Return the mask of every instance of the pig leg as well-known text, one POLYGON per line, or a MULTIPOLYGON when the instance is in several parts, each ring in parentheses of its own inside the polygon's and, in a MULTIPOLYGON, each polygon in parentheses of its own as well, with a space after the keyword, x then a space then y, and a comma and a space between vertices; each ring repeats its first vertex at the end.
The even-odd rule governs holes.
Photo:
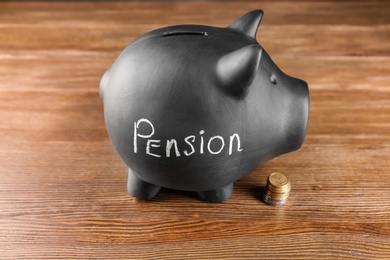
POLYGON ((210 202, 222 202, 230 198, 232 194, 233 190, 233 183, 231 183, 221 188, 214 190, 205 191, 201 191, 197 192, 200 197, 204 200, 210 202))
POLYGON ((152 184, 144 181, 142 180, 129 168, 128 173, 128 179, 127 188, 129 193, 136 198, 142 200, 147 200, 153 198, 160 191, 161 187, 152 184))

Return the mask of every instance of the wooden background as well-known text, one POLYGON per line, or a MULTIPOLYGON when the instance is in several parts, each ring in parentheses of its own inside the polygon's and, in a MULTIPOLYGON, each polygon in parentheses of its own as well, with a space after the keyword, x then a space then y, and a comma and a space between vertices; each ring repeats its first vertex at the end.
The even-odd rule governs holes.
POLYGON ((390 259, 390 3, 386 1, 313 1, 259 2, 228 2, 177 2, 157 3, 117 2, 113 3, 97 2, 68 3, 0 2, 0 259, 74 259, 78 258, 131 259, 325 259, 390 259), (286 74, 307 80, 311 93, 311 108, 308 133, 302 150, 273 159, 236 183, 232 198, 224 204, 211 204, 200 201, 196 194, 165 189, 151 202, 139 202, 126 193, 126 168, 115 152, 106 133, 98 90, 100 78, 107 67, 111 65, 122 49, 137 36, 156 28, 176 24, 189 23, 226 26, 245 12, 262 8, 265 14, 257 36, 259 41, 286 74), (286 205, 279 207, 266 206, 259 198, 267 176, 276 170, 288 175, 292 183, 291 197, 286 205))

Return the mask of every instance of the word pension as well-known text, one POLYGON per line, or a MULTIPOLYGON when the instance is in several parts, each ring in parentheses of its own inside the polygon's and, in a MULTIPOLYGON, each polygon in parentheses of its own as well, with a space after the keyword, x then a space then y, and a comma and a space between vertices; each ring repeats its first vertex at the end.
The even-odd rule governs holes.
POLYGON ((163 144, 162 140, 155 139, 151 139, 155 133, 155 129, 153 124, 147 119, 143 118, 134 123, 134 137, 133 141, 134 149, 134 153, 138 153, 138 141, 140 138, 147 139, 146 144, 146 154, 155 157, 161 157, 164 155, 167 157, 172 157, 173 155, 177 157, 183 156, 190 156, 197 153, 203 154, 207 153, 215 155, 220 154, 224 149, 228 149, 228 155, 232 155, 233 150, 240 152, 244 150, 241 147, 240 136, 236 133, 232 134, 227 141, 221 136, 217 135, 213 136, 206 140, 203 135, 206 131, 201 130, 198 135, 190 135, 184 138, 185 147, 179 147, 176 139, 170 139, 165 141, 165 154, 161 152, 163 144), (149 134, 139 133, 139 128, 141 124, 148 124, 151 130, 149 134), (200 138, 200 142, 196 140, 200 138), (199 143, 199 145, 195 144, 199 143))

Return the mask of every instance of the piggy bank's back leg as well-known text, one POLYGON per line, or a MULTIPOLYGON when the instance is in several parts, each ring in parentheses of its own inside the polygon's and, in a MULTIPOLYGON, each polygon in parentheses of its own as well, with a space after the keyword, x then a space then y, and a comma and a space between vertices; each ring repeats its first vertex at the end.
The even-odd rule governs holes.
POLYGON ((137 199, 146 200, 150 199, 157 195, 158 192, 160 191, 161 187, 152 184, 144 181, 142 180, 129 168, 128 173, 128 182, 127 184, 128 192, 137 199))
POLYGON ((230 198, 232 194, 233 190, 233 183, 231 183, 231 184, 215 190, 203 191, 199 191, 198 194, 203 200, 210 202, 222 202, 230 198))

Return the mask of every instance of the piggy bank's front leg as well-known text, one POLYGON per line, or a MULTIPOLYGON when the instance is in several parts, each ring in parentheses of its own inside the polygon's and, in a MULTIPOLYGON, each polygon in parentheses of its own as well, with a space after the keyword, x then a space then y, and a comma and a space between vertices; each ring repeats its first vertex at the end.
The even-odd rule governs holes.
POLYGON ((210 202, 222 202, 230 198, 232 194, 233 190, 233 183, 231 183, 221 188, 214 190, 205 191, 201 191, 197 192, 200 197, 204 200, 210 202))
POLYGON ((147 200, 152 198, 157 195, 158 192, 160 191, 161 187, 155 185, 144 181, 141 179, 129 168, 128 173, 128 179, 127 188, 129 193, 136 198, 142 200, 147 200))

